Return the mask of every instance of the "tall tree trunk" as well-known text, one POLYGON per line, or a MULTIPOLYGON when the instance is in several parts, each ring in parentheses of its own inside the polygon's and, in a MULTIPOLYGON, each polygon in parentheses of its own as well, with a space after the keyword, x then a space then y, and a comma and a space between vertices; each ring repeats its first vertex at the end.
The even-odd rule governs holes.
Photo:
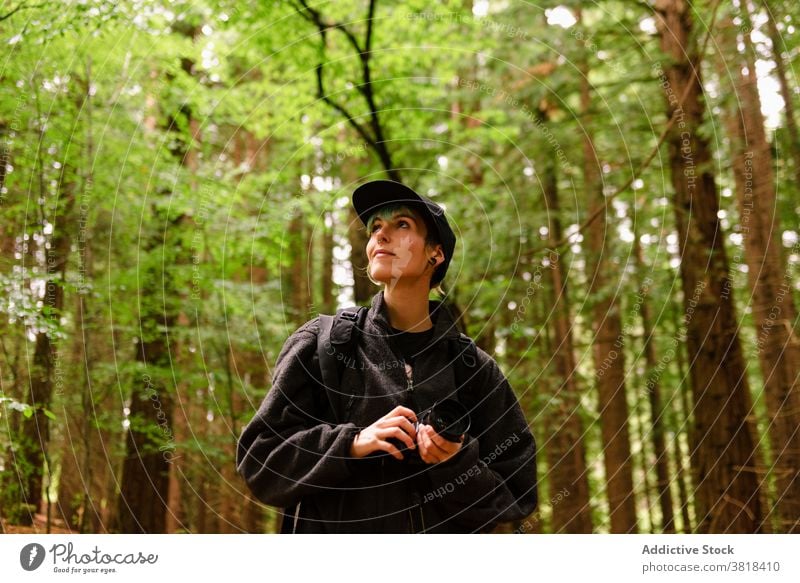
MULTIPOLYGON (((599 413, 610 517, 610 532, 615 533, 635 533, 637 529, 635 491, 633 485, 631 446, 628 425, 629 411, 626 395, 624 360, 624 342, 617 291, 618 286, 605 275, 614 272, 609 260, 613 235, 609 236, 608 222, 605 218, 591 222, 588 233, 589 247, 587 259, 587 276, 589 280, 589 293, 593 316, 593 344, 592 349, 598 398, 599 413)), ((583 122, 583 171, 585 195, 588 202, 588 215, 592 216, 605 204, 600 166, 593 138, 592 100, 588 66, 585 61, 581 65, 581 107, 583 122)), ((582 13, 580 9, 575 12, 581 25, 582 13)))
POLYGON ((55 202, 53 214, 50 218, 53 225, 53 234, 44 247, 44 266, 45 290, 41 315, 47 325, 36 332, 34 353, 28 383, 29 391, 27 402, 33 409, 33 415, 21 423, 21 458, 28 466, 28 471, 17 473, 24 478, 24 497, 32 512, 42 511, 44 475, 45 469, 51 472, 48 450, 50 435, 49 420, 45 413, 45 409, 50 409, 54 390, 54 359, 60 359, 53 329, 59 325, 64 299, 64 281, 71 240, 69 228, 75 194, 75 186, 70 167, 64 164, 59 182, 59 200, 55 202))
POLYGON ((77 407, 70 407, 65 403, 66 418, 62 420, 66 435, 60 452, 60 476, 58 483, 57 513, 60 518, 69 529, 76 531, 80 530, 82 510, 81 505, 84 489, 82 481, 81 463, 84 444, 77 438, 82 434, 83 417, 87 414, 80 408, 80 416, 74 414, 77 407))
MULTIPOLYGON (((228 377, 235 371, 240 379, 242 388, 233 385, 230 395, 230 408, 227 418, 227 434, 229 438, 231 451, 235 451, 236 444, 241 431, 240 420, 252 404, 246 396, 253 387, 265 393, 269 384, 269 375, 263 362, 275 359, 246 345, 235 351, 226 343, 221 343, 216 352, 220 354, 224 350, 229 357, 226 361, 220 357, 228 377)), ((263 507, 249 492, 240 476, 234 476, 227 482, 230 489, 236 492, 227 492, 227 496, 235 496, 236 524, 240 531, 251 533, 263 532, 263 507)), ((240 145, 235 150, 234 157, 237 166, 246 161, 254 170, 261 172, 267 171, 270 160, 270 140, 258 141, 252 133, 240 127, 236 131, 235 143, 240 145)), ((267 268, 250 262, 249 283, 259 288, 271 279, 267 268)), ((217 292, 217 306, 220 316, 224 316, 225 305, 222 296, 217 292)), ((201 498, 194 506, 193 515, 205 511, 205 503, 201 498)), ((323 275, 323 289, 326 282, 331 285, 332 267, 326 271, 327 278, 323 275)), ((177 428, 186 427, 187 432, 194 420, 185 419, 177 428)), ((190 518, 188 522, 192 532, 200 532, 190 518)), ((213 261, 213 255, 206 249, 207 261, 213 261)), ((332 227, 331 232, 331 260, 333 246, 332 227)), ((253 415, 252 410, 248 415, 248 419, 253 415)))
MULTIPOLYGON (((515 388, 522 409, 526 418, 530 418, 529 413, 535 409, 533 402, 534 396, 532 388, 535 384, 533 380, 541 371, 532 369, 533 357, 541 348, 533 345, 538 339, 534 339, 517 328, 518 324, 533 326, 537 316, 532 311, 533 305, 529 302, 521 305, 519 311, 501 310, 495 317, 503 329, 512 331, 505 337, 506 343, 501 366, 506 372, 511 386, 515 388)), ((529 269, 530 257, 523 257, 512 278, 511 290, 517 298, 527 297, 530 301, 530 296, 526 294, 526 283, 518 274, 529 269)), ((533 517, 538 517, 538 512, 513 522, 499 524, 492 532, 497 533, 511 533, 520 529, 529 532, 526 526, 531 525, 533 517)), ((483 326, 482 335, 485 339, 491 337, 491 343, 494 344, 494 336, 497 323, 493 318, 483 326)), ((529 209, 522 207, 519 212, 527 213, 529 209)), ((481 346, 476 342, 482 349, 486 350, 485 345, 481 346)), ((494 354, 494 347, 489 354, 494 354)), ((522 220, 525 222, 525 213, 522 220)))
POLYGON ((6 194, 4 189, 8 166, 11 164, 10 149, 8 143, 8 124, 5 119, 0 118, 0 202, 4 202, 6 194))
POLYGON ((638 400, 631 416, 636 419, 637 437, 640 444, 639 453, 640 461, 643 473, 642 485, 644 496, 644 500, 646 507, 647 519, 649 527, 648 532, 651 533, 655 532, 654 504, 652 498, 653 489, 651 485, 651 476, 650 472, 651 464, 649 459, 645 429, 647 425, 646 416, 639 401, 638 400))
MULTIPOLYGON (((786 121, 786 128, 789 134, 790 152, 793 158, 795 175, 795 186, 800 185, 800 137, 798 131, 794 108, 793 91, 788 81, 783 54, 784 43, 776 24, 776 13, 773 0, 762 0, 766 10, 767 32, 771 42, 773 55, 773 60, 775 64, 775 73, 779 83, 781 96, 784 102, 784 110, 786 121)), ((747 0, 739 0, 744 3, 747 0)), ((752 70, 754 76, 756 71, 752 70)))
POLYGON ((366 231, 351 204, 347 209, 348 217, 348 238, 351 248, 350 260, 352 266, 354 285, 353 291, 355 304, 360 305, 368 304, 371 298, 380 288, 371 282, 367 276, 369 263, 365 252, 368 239, 366 231))
POLYGON ((665 409, 662 405, 660 381, 660 374, 656 374, 658 365, 653 341, 655 332, 649 304, 649 292, 653 282, 649 277, 642 277, 646 269, 638 232, 634 232, 634 255, 639 283, 638 297, 643 339, 643 350, 647 374, 645 387, 649 402, 651 418, 651 437, 655 459, 656 485, 662 518, 661 530, 665 533, 675 533, 673 503, 670 488, 669 459, 664 435, 665 409))
POLYGON ((321 275, 320 287, 321 291, 321 301, 320 312, 326 314, 331 314, 335 312, 337 304, 336 298, 334 292, 333 278, 334 264, 334 232, 335 228, 334 213, 329 211, 325 215, 326 222, 330 221, 330 227, 326 224, 323 228, 322 242, 321 275))
MULTIPOLYGON (((206 458, 196 452, 184 451, 179 453, 168 450, 169 471, 166 495, 165 532, 169 534, 184 531, 192 532, 188 525, 188 516, 192 513, 189 507, 193 504, 205 505, 205 501, 198 498, 193 485, 203 480, 203 476, 196 482, 194 473, 205 469, 206 458)), ((188 380, 179 379, 174 385, 175 389, 174 402, 178 404, 171 418, 172 437, 174 444, 190 443, 193 438, 193 428, 200 428, 207 421, 202 400, 197 397, 196 385, 188 380), (199 409, 203 414, 197 419, 190 419, 190 415, 199 409)), ((197 363, 188 354, 184 361, 178 355, 175 366, 188 369, 197 363)))
MULTIPOLYGON (((184 215, 170 216, 170 211, 153 202, 150 231, 144 231, 140 237, 142 263, 139 267, 139 297, 143 298, 138 315, 139 335, 134 359, 139 365, 132 389, 125 455, 122 470, 116 520, 117 530, 126 533, 165 533, 167 528, 167 514, 170 510, 170 476, 176 456, 173 417, 175 387, 170 349, 175 350, 175 338, 168 337, 178 319, 180 297, 184 294, 171 265, 188 262, 180 230, 186 220, 184 215)), ((183 103, 165 117, 164 129, 171 139, 170 150, 178 167, 175 172, 180 176, 183 169, 188 167, 190 176, 197 170, 196 143, 200 142, 199 125, 187 103, 183 103), (180 129, 188 127, 188 136, 180 129)), ((200 34, 200 27, 187 21, 174 25, 179 34, 193 40, 200 34)), ((180 63, 181 71, 188 76, 194 75, 194 61, 184 57, 180 63)), ((161 194, 169 195, 171 191, 166 190, 161 194)))
MULTIPOLYGON (((142 373, 137 375, 131 399, 126 454, 123 465, 118 513, 118 531, 125 533, 166 533, 166 514, 168 506, 169 471, 169 459, 158 448, 168 448, 170 444, 169 435, 173 409, 173 400, 169 386, 171 380, 168 347, 165 331, 171 329, 175 320, 174 314, 166 313, 141 313, 139 317, 143 336, 139 339, 136 360, 141 366, 142 373), (152 437, 154 432, 158 434, 158 440, 152 437)), ((147 275, 153 284, 139 290, 142 296, 159 298, 159 284, 168 276, 151 268, 147 275)), ((158 251, 146 245, 146 251, 155 255, 158 251)))
MULTIPOLYGON (((729 70, 721 63, 723 84, 732 74, 734 89, 724 115, 731 145, 732 167, 735 181, 752 304, 753 321, 756 328, 758 356, 763 377, 765 401, 769 418, 768 431, 773 453, 771 467, 774 475, 776 503, 772 511, 778 516, 778 532, 800 533, 800 378, 800 340, 794 333, 797 312, 794 305, 791 282, 787 277, 781 257, 780 240, 781 229, 776 203, 772 153, 765 132, 750 35, 742 35, 745 51, 744 56, 737 51, 737 27, 728 19, 720 34, 720 45, 724 51, 729 70)), ((746 17, 747 3, 742 0, 742 12, 746 17)))
POLYGON ((685 348, 685 339, 678 319, 678 315, 682 307, 670 291, 670 309, 673 337, 676 341, 675 350, 675 357, 679 381, 676 386, 677 398, 670 399, 673 403, 682 422, 681 426, 686 427, 689 431, 676 433, 675 442, 675 460, 681 505, 681 514, 683 522, 683 532, 690 533, 694 530, 692 524, 690 513, 691 500, 688 492, 693 490, 690 471, 687 471, 687 465, 690 461, 684 453, 684 449, 691 454, 691 444, 695 442, 692 435, 693 431, 692 416, 688 397, 690 381, 687 371, 684 352, 685 348), (685 437, 686 444, 685 449, 681 443, 681 436, 685 437))
POLYGON ((76 241, 78 266, 78 278, 75 299, 75 334, 73 340, 73 364, 77 369, 73 377, 76 386, 80 387, 79 399, 73 398, 74 392, 60 395, 67 435, 61 451, 58 502, 59 511, 64 521, 71 529, 81 532, 101 533, 106 529, 101 516, 101 507, 106 502, 105 495, 106 484, 109 479, 108 464, 96 464, 95 452, 101 452, 113 437, 98 421, 105 411, 110 410, 119 403, 110 403, 111 395, 101 388, 93 386, 93 368, 102 357, 93 345, 93 338, 98 321, 94 304, 91 300, 93 274, 92 224, 91 215, 95 160, 93 128, 92 67, 91 57, 87 57, 84 77, 77 80, 84 92, 77 104, 85 122, 85 157, 82 163, 82 182, 77 221, 79 228, 76 241))
POLYGON ((309 283, 311 272, 309 268, 313 265, 312 250, 308 235, 305 216, 299 213, 290 222, 288 230, 289 243, 288 248, 288 254, 290 263, 288 267, 288 280, 290 293, 288 298, 298 326, 310 319, 311 297, 309 283))
MULTIPOLYGON (((549 263, 547 271, 548 283, 552 293, 555 362, 556 376, 560 384, 550 403, 547 415, 550 435, 546 453, 549 470, 551 493, 562 492, 567 493, 564 499, 552 507, 552 532, 557 533, 592 533, 592 523, 583 426, 579 410, 580 404, 573 344, 569 301, 566 279, 566 271, 561 258, 552 252, 547 259, 549 263)), ((546 162, 544 181, 544 194, 550 218, 548 229, 550 238, 553 243, 562 239, 559 208, 556 167, 557 161, 553 155, 546 162)))
POLYGON ((687 344, 691 365, 695 425, 692 464, 696 477, 697 528, 700 533, 760 533, 763 516, 759 495, 759 481, 752 469, 757 466, 758 454, 751 415, 752 405, 739 339, 723 233, 717 214, 719 209, 710 149, 699 131, 703 120, 703 94, 696 48, 691 47, 692 29, 691 9, 684 0, 657 0, 655 7, 662 48, 671 60, 665 64, 663 75, 668 117, 676 116, 676 121, 667 138, 681 261, 680 268, 687 323, 687 344))

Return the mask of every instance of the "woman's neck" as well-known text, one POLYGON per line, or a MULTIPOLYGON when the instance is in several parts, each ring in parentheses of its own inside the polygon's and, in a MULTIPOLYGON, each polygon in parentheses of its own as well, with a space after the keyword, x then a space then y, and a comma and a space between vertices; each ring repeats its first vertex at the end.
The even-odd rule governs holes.
POLYGON ((386 305, 390 324, 395 329, 412 332, 421 332, 431 329, 433 325, 429 311, 429 290, 418 287, 411 288, 396 286, 385 286, 384 291, 384 301, 386 305))

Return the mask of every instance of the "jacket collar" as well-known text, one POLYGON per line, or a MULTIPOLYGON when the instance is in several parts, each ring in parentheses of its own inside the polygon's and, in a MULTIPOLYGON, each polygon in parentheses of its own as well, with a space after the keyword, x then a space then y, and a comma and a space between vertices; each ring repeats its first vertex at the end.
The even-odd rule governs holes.
MULTIPOLYGON (((433 336, 431 340, 431 344, 438 342, 440 339, 459 336, 460 332, 452 315, 449 309, 445 303, 437 300, 429 300, 429 312, 434 328, 433 336)), ((391 327, 388 315, 388 309, 384 297, 384 291, 382 290, 373 296, 371 307, 368 312, 367 319, 370 323, 387 333, 391 333, 391 327)))

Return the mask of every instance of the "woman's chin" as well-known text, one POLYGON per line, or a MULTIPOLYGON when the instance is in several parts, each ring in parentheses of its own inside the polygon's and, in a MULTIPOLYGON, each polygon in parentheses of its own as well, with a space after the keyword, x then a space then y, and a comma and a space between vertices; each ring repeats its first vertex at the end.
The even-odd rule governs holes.
POLYGON ((382 269, 371 274, 372 280, 385 287, 392 287, 397 286, 400 281, 402 280, 407 283, 407 278, 401 275, 399 276, 393 276, 389 270, 383 271, 382 269))
POLYGON ((381 285, 387 285, 391 283, 392 279, 390 275, 386 276, 382 274, 378 275, 374 274, 371 274, 371 279, 381 285))
POLYGON ((402 283, 402 287, 412 287, 418 283, 422 286, 422 277, 416 278, 407 275, 393 276, 387 269, 385 273, 383 270, 376 270, 370 274, 372 280, 385 288, 392 288, 402 283))

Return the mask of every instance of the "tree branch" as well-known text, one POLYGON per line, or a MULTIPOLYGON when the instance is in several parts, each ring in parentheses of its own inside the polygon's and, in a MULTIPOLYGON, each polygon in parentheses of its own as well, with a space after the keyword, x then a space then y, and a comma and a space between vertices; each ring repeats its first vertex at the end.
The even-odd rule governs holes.
POLYGON ((319 63, 316 68, 318 96, 321 99, 343 115, 348 123, 354 128, 371 147, 377 148, 374 138, 368 134, 365 128, 359 123, 355 119, 344 106, 331 99, 325 92, 324 86, 323 63, 319 63))
POLYGON ((3 15, 0 15, 0 22, 4 21, 11 17, 17 12, 23 9, 31 9, 40 8, 46 6, 46 3, 36 5, 26 6, 26 2, 24 1, 9 12, 3 15))
POLYGON ((367 27, 363 49, 354 34, 345 24, 324 20, 320 12, 310 6, 306 0, 298 0, 292 4, 300 15, 317 27, 321 37, 320 60, 316 68, 318 97, 345 117, 347 121, 369 145, 378 156, 386 172, 393 179, 400 181, 399 173, 393 163, 385 141, 372 86, 370 63, 374 15, 376 7, 376 0, 371 0, 368 8, 367 27), (324 78, 325 52, 328 30, 338 30, 342 32, 356 51, 360 59, 363 83, 355 83, 356 87, 367 103, 370 113, 370 125, 373 135, 369 134, 365 126, 356 121, 355 117, 341 104, 330 98, 325 91, 324 78))

